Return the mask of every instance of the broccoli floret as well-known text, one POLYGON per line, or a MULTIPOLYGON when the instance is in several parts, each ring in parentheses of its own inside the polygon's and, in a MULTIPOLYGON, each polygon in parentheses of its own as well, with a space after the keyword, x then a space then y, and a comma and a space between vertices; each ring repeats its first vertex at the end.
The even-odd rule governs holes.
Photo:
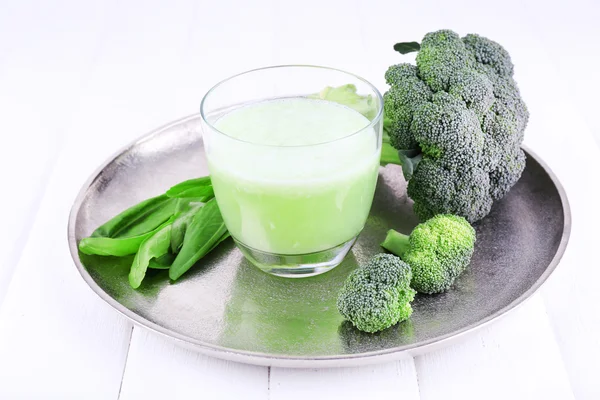
POLYGON ((449 30, 441 30, 426 34, 422 41, 420 50, 416 57, 416 62, 419 75, 426 84, 434 91, 447 90, 450 84, 450 80, 457 72, 474 63, 474 58, 458 35, 454 32, 449 30))
POLYGON ((419 143, 423 156, 433 160, 439 160, 442 165, 453 170, 462 169, 464 165, 469 164, 473 158, 481 157, 485 140, 485 136, 480 129, 479 122, 474 113, 467 109, 464 103, 445 92, 438 92, 433 97, 432 102, 421 105, 415 114, 411 126, 414 137, 419 143))
POLYGON ((494 90, 493 85, 487 76, 472 69, 465 69, 453 75, 450 79, 450 83, 448 93, 463 101, 465 105, 475 113, 480 118, 488 111, 494 102, 494 90))
POLYGON ((515 154, 508 152, 500 160, 496 169, 490 173, 490 177, 492 190, 491 194, 494 200, 500 199, 509 191, 519 178, 525 167, 526 157, 523 151, 519 148, 511 149, 517 153, 515 154))
POLYGON ((414 300, 415 292, 410 286, 412 276, 410 267, 398 257, 388 254, 377 254, 365 266, 357 269, 350 274, 339 294, 337 304, 338 309, 342 316, 349 321, 359 330, 372 333, 383 330, 409 318, 413 312, 410 303, 414 300))
POLYGON ((474 57, 478 63, 491 66, 495 70, 498 75, 507 76, 513 76, 514 67, 509 54, 501 45, 491 40, 476 34, 467 34, 462 40, 465 46, 474 57))
POLYGON ((489 213, 493 202, 488 190, 490 186, 490 175, 482 169, 476 167, 459 171, 446 169, 437 161, 425 158, 421 161, 408 184, 407 193, 410 198, 414 200, 414 212, 422 220, 426 220, 438 214, 446 214, 460 209, 462 214, 467 220, 474 221, 479 220, 489 213))
POLYGON ((418 148, 418 144, 413 135, 410 129, 414 112, 420 105, 431 100, 432 92, 426 84, 417 77, 417 68, 409 64, 399 64, 390 67, 385 75, 386 81, 391 87, 389 91, 384 94, 384 109, 391 127, 386 125, 386 132, 389 128, 395 133, 390 138, 390 144, 397 149, 413 149, 418 148))
POLYGON ((503 197, 520 177, 525 165, 525 156, 520 148, 529 115, 512 75, 514 67, 507 51, 494 41, 471 33, 462 39, 455 33, 447 29, 427 34, 424 38, 414 66, 407 64, 393 65, 386 73, 386 80, 390 87, 385 96, 385 127, 389 144, 399 151, 398 162, 386 152, 385 163, 404 163, 406 154, 410 154, 410 168, 403 168, 408 183, 408 195, 415 201, 414 210, 422 221, 440 213, 461 215, 471 223, 488 215, 494 201, 503 197))
POLYGON ((410 265, 412 273, 411 287, 421 293, 431 294, 438 293, 448 290, 457 278, 469 264, 473 253, 476 238, 475 229, 462 217, 453 215, 439 214, 425 222, 418 225, 409 236, 400 233, 394 230, 388 232, 382 247, 399 256, 410 265))
POLYGON ((515 81, 511 78, 502 78, 498 77, 494 82, 494 95, 496 100, 490 109, 486 116, 487 120, 481 127, 491 135, 494 140, 509 147, 518 145, 522 142, 524 130, 528 122, 529 114, 526 106, 521 97, 515 81))

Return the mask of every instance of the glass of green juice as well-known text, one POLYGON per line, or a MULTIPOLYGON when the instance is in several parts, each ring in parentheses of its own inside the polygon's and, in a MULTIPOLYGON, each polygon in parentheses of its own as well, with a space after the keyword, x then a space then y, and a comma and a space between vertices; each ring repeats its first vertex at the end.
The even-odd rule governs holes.
POLYGON ((348 252, 363 228, 371 207, 378 175, 382 138, 382 96, 374 86, 358 76, 336 69, 314 66, 290 65, 257 69, 239 74, 220 82, 207 92, 201 103, 204 146, 216 199, 229 232, 246 258, 263 271, 283 277, 306 277, 326 272, 340 263, 348 252), (344 85, 365 98, 360 98, 333 89, 344 85))

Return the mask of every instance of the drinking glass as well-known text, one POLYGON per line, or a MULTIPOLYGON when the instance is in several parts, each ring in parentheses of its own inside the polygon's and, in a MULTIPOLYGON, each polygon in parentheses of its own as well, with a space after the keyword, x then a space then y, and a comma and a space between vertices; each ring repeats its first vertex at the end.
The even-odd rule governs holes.
POLYGON ((204 97, 201 104, 202 127, 205 150, 216 199, 226 225, 236 244, 248 260, 265 272, 284 277, 304 277, 326 272, 340 263, 348 252, 363 228, 369 214, 377 180, 382 138, 382 96, 374 86, 362 78, 340 70, 315 66, 291 65, 263 68, 241 73, 216 84, 204 97), (334 139, 324 135, 315 139, 315 132, 326 132, 337 131, 334 139), (277 112, 293 112, 296 117, 286 126, 287 116, 277 112), (298 124, 298 114, 309 122, 298 124), (270 133, 261 140, 262 128, 270 133), (348 122, 362 120, 361 126, 348 122), (354 89, 363 98, 353 97, 354 89))

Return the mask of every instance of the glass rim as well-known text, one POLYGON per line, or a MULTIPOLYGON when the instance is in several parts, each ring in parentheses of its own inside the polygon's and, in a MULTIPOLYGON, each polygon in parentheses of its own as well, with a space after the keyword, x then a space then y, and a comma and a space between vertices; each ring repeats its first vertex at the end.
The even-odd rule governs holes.
POLYGON ((200 114, 202 121, 208 125, 213 130, 219 134, 224 136, 231 140, 246 144, 257 146, 279 148, 297 148, 318 146, 337 142, 354 136, 374 127, 381 119, 383 115, 383 97, 377 88, 367 80, 357 75, 337 68, 306 64, 283 64, 256 68, 233 75, 218 82, 209 89, 203 97, 200 106, 200 114), (363 82, 371 88, 379 102, 380 106, 375 117, 364 127, 347 135, 328 141, 309 144, 297 145, 277 145, 260 143, 241 139, 233 137, 221 131, 208 121, 205 114, 204 106, 207 98, 222 85, 233 79, 252 73, 265 70, 285 68, 294 68, 292 67, 321 69, 326 70, 333 71, 349 75, 363 82))

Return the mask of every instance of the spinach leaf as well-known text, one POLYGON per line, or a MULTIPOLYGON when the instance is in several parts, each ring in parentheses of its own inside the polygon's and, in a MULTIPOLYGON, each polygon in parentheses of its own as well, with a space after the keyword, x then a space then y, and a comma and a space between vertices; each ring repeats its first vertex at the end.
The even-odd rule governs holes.
MULTIPOLYGON (((160 257, 151 259, 148 266, 151 269, 166 270, 170 268, 173 262, 177 255, 171 252, 168 253, 160 257)), ((217 243, 215 243, 209 251, 210 252, 218 246, 222 242, 230 237, 229 232, 225 232, 221 237, 217 243)), ((172 225, 171 236, 174 232, 175 224, 172 225)))
POLYGON ((213 250, 224 241, 230 237, 232 236, 230 234, 227 230, 216 243, 212 246, 208 252, 210 252, 213 250))
POLYGON ((187 228, 181 249, 169 270, 169 276, 172 280, 176 280, 184 273, 190 269, 195 263, 209 252, 219 241, 227 231, 215 198, 206 203, 194 217, 187 228))
POLYGON ((171 225, 172 219, 165 226, 161 227, 158 231, 143 241, 133 261, 129 275, 129 282, 132 288, 136 289, 140 286, 142 281, 145 276, 148 266, 152 258, 156 258, 161 257, 168 253, 170 246, 171 225))
MULTIPOLYGON (((164 270, 169 269, 172 263, 175 258, 175 254, 169 252, 169 253, 166 254, 160 257, 151 259, 148 265, 148 268, 153 269, 157 269, 164 270)), ((171 230, 171 235, 173 232, 173 230, 171 230)))
POLYGON ((175 221, 174 219, 171 235, 171 251, 176 254, 180 249, 183 243, 185 233, 194 216, 203 205, 200 201, 202 199, 193 199, 197 201, 191 201, 187 199, 178 199, 178 202, 175 221))
POLYGON ((113 256, 124 256, 136 253, 144 241, 152 236, 160 230, 167 223, 164 223, 151 231, 137 236, 120 238, 100 237, 89 237, 82 239, 79 243, 79 249, 82 253, 90 255, 113 256))
POLYGON ((91 237, 103 237, 107 238, 128 237, 135 237, 152 231, 170 218, 173 214, 175 209, 176 201, 164 194, 163 195, 151 198, 141 202, 127 209, 116 216, 99 227, 92 233, 91 237))
POLYGON ((202 198, 204 203, 214 197, 214 193, 210 178, 209 176, 187 180, 176 185, 170 188, 166 193, 167 196, 173 198, 202 198))

